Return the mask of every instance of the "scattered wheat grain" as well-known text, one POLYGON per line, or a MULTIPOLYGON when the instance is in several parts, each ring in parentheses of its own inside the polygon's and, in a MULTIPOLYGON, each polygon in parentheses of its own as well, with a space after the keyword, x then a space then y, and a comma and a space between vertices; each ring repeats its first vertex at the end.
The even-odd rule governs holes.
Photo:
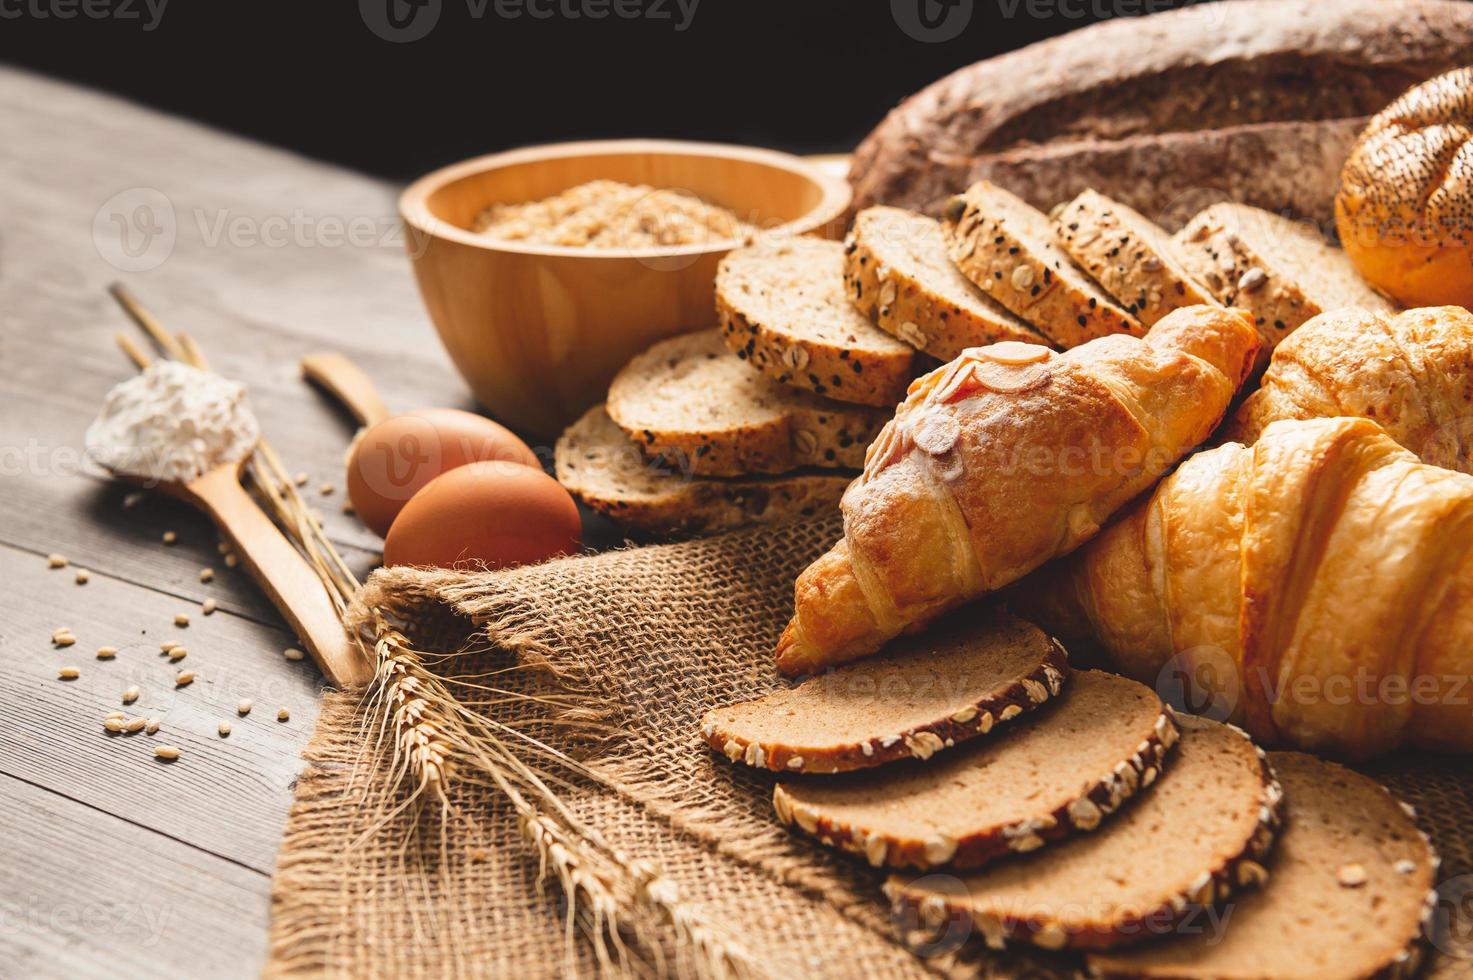
POLYGON ((55 569, 62 568, 68 566, 68 559, 63 555, 54 553, 47 556, 48 568, 55 569))
POLYGON ((145 733, 151 735, 155 734, 160 730, 161 723, 158 718, 149 718, 145 726, 145 733))
POLYGON ((103 721, 103 726, 106 731, 112 733, 122 733, 125 728, 125 720, 121 717, 115 717, 109 716, 103 721))
POLYGON ((168 761, 173 761, 179 759, 182 751, 177 746, 169 745, 160 745, 155 748, 154 753, 157 759, 168 761))
POLYGON ((244 716, 249 714, 253 706, 251 699, 241 699, 237 706, 237 711, 239 715, 244 716))
POLYGON ((195 680, 195 672, 186 670, 180 672, 176 675, 175 682, 176 687, 182 687, 187 686, 195 680))
POLYGON ((117 653, 117 648, 110 646, 102 646, 97 649, 96 656, 97 660, 111 660, 115 658, 117 653))
POLYGON ((78 668, 70 666, 64 666, 59 669, 58 674, 59 679, 64 680, 74 680, 79 678, 80 673, 78 668))
POLYGON ((84 569, 78 569, 75 574, 74 580, 77 585, 84 585, 88 583, 90 579, 90 573, 84 569))
POLYGON ((176 543, 178 539, 177 533, 172 530, 168 530, 162 533, 162 542, 166 545, 172 545, 176 543))
POLYGON ((218 604, 215 598, 211 597, 205 599, 202 605, 202 614, 206 616, 212 615, 218 609, 218 604))
POLYGON ((189 626, 189 618, 187 614, 179 613, 174 616, 174 626, 182 628, 189 626))
POLYGON ((127 721, 125 727, 125 731, 130 734, 135 734, 145 729, 148 721, 142 717, 135 717, 127 721))
POLYGON ((223 561, 227 568, 233 568, 237 566, 238 562, 238 558, 235 553, 231 552, 225 554, 223 561))
POLYGON ((138 700, 141 695, 141 691, 139 687, 135 685, 127 688, 122 694, 122 703, 127 704, 131 704, 138 700))
POLYGON ((289 710, 284 707, 278 709, 277 717, 278 722, 285 722, 289 721, 290 715, 289 710))
POLYGON ((221 721, 218 725, 217 729, 220 737, 228 737, 231 733, 231 726, 226 722, 221 721))
POLYGON ((299 648, 287 648, 284 652, 284 657, 290 661, 300 661, 304 659, 305 655, 299 648))
POLYGON ((213 581, 215 574, 213 568, 207 567, 200 570, 199 575, 199 581, 202 583, 209 583, 213 581))
POLYGON ((177 662, 185 658, 188 654, 187 647, 176 645, 171 648, 168 652, 168 657, 171 662, 177 662))

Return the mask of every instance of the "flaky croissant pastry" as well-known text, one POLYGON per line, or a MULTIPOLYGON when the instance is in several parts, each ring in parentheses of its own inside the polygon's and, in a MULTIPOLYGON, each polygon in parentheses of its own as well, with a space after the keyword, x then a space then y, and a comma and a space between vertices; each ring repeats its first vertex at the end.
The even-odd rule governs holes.
POLYGON ((1305 323, 1277 347, 1259 389, 1247 399, 1224 428, 1225 439, 1252 444, 1267 425, 1278 419, 1353 416, 1374 419, 1397 443, 1417 454, 1426 463, 1473 473, 1473 315, 1461 307, 1429 307, 1392 314, 1353 307, 1326 312, 1305 323))
POLYGON ((1403 745, 1473 751, 1473 477, 1423 463, 1365 418, 1274 421, 1251 448, 1234 442, 1193 456, 1140 503, 1075 554, 1017 587, 1011 603, 1065 637, 1091 634, 1124 673, 1151 684, 1185 690, 1188 706, 1237 720, 1259 740, 1363 758, 1403 745))
POLYGON ((795 584, 795 615, 778 641, 777 666, 787 674, 809 673, 874 652, 886 641, 980 595, 1004 586, 1092 537, 1109 516, 1146 488, 1215 429, 1258 353, 1259 338, 1250 317, 1242 311, 1200 306, 1178 310, 1159 321, 1144 338, 1112 334, 1062 353, 1013 341, 970 350, 912 384, 906 400, 869 449, 864 472, 841 499, 846 537, 802 573, 795 584))

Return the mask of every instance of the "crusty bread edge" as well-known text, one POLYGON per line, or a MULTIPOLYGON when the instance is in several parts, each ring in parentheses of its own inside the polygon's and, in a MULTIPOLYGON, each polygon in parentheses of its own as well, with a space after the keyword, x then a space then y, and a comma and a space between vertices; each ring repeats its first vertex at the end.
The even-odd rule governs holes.
POLYGON ((824 844, 864 856, 871 866, 908 867, 924 870, 947 865, 958 870, 981 867, 997 857, 1032 852, 1049 842, 1093 829, 1143 787, 1151 785, 1163 769, 1170 748, 1177 743, 1179 732, 1172 710, 1163 704, 1151 730, 1131 755, 1073 799, 1045 814, 955 840, 941 837, 898 839, 892 836, 868 835, 857 827, 825 818, 806 804, 791 799, 781 782, 774 787, 773 803, 779 820, 818 838, 824 844))
POLYGON ((779 743, 750 741, 721 728, 713 717, 722 709, 714 709, 703 716, 701 731, 706 744, 732 761, 777 772, 834 773, 869 768, 905 758, 924 759, 970 739, 984 735, 1059 694, 1069 672, 1067 656, 1057 641, 1051 639, 1048 652, 1033 670, 946 717, 880 737, 816 752, 779 743))
MULTIPOLYGON (((1226 727, 1253 746, 1258 761, 1260 784, 1256 820, 1241 850, 1225 858, 1217 867, 1204 870, 1185 890, 1170 897, 1164 905, 1115 924, 1071 933, 1058 922, 1042 916, 1016 917, 1001 915, 965 903, 948 902, 949 897, 925 890, 913 891, 895 875, 884 886, 895 908, 914 910, 923 928, 938 929, 957 916, 970 917, 990 948, 1002 949, 1011 941, 1051 949, 1108 949, 1165 934, 1161 930, 1172 930, 1188 919, 1194 909, 1222 902, 1242 889, 1263 885, 1270 877, 1265 865, 1283 822, 1283 791, 1265 752, 1241 729, 1228 723, 1226 727)), ((1185 728, 1200 723, 1189 717, 1178 720, 1185 728)))

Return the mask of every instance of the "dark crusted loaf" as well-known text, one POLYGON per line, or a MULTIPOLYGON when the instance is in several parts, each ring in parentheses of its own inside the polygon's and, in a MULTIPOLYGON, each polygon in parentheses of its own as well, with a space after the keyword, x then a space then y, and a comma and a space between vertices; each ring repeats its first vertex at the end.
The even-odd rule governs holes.
MULTIPOLYGON (((1143 17, 1120 17, 959 69, 908 99, 891 112, 855 152, 850 175, 856 210, 879 202, 937 213, 948 196, 980 178, 994 179, 1042 207, 1072 196, 1083 188, 1062 189, 1045 202, 987 169, 990 156, 1027 147, 1079 141, 1111 141, 1169 133, 1205 132, 1274 122, 1349 119, 1373 114, 1414 83, 1473 60, 1473 5, 1446 0, 1319 0, 1231 0, 1143 17)), ((1183 154, 1187 184, 1216 186, 1222 180, 1254 192, 1261 168, 1228 175, 1208 157, 1183 154)), ((1153 204, 1129 193, 1143 182, 1127 167, 1112 181, 1090 180, 1097 189, 1155 217, 1153 204)), ((1278 210, 1287 203, 1251 194, 1245 201, 1278 210)), ((1252 166, 1252 160, 1237 154, 1234 165, 1252 166)))

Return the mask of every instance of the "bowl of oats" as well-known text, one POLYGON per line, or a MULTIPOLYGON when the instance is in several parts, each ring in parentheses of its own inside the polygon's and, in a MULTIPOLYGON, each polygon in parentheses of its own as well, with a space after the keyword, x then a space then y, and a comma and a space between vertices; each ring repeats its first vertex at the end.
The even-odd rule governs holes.
POLYGON ((610 379, 631 358, 662 338, 715 325, 713 275, 725 253, 760 234, 839 236, 851 193, 842 176, 802 158, 758 148, 661 140, 615 140, 546 145, 480 157, 437 170, 413 183, 399 199, 408 249, 422 297, 452 360, 482 403, 498 419, 522 431, 551 437, 604 396, 610 379))

